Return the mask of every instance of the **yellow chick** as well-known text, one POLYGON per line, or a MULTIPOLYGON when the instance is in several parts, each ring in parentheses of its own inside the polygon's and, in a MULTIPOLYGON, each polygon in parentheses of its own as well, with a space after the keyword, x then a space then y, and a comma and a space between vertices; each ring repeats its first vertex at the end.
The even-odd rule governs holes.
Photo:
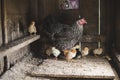
POLYGON ((102 48, 98 48, 93 50, 93 54, 97 57, 97 56, 102 54, 103 50, 102 48))
POLYGON ((82 51, 81 53, 83 57, 87 56, 89 53, 89 48, 87 47, 85 47, 82 51))
POLYGON ((52 53, 55 57, 56 61, 57 59, 57 58, 60 54, 61 52, 57 49, 54 47, 52 47, 52 53))
POLYGON ((105 58, 109 61, 113 60, 108 56, 105 56, 105 58))
POLYGON ((63 50, 64 55, 67 56, 67 55, 69 51, 70 50, 63 50))
POLYGON ((28 29, 28 32, 31 34, 29 35, 36 34, 37 31, 35 26, 35 22, 33 21, 32 21, 28 29))
POLYGON ((79 49, 80 49, 80 45, 76 45, 75 47, 72 48, 79 49))
POLYGON ((73 60, 73 59, 76 55, 77 51, 75 49, 71 49, 71 51, 70 49, 66 56, 66 59, 68 62, 73 60))

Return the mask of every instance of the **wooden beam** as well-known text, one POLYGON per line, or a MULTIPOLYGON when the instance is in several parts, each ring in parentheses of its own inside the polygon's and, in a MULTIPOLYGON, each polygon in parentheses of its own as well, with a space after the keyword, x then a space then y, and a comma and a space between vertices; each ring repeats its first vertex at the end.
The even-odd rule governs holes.
POLYGON ((2 20, 1 15, 2 17, 1 12, 2 14, 1 10, 2 6, 1 7, 2 1, 0 0, 0 46, 1 46, 3 41, 2 40, 2 22, 1 24, 2 20))
POLYGON ((10 55, 8 54, 18 50, 23 47, 28 45, 33 42, 39 39, 41 37, 38 35, 34 35, 32 36, 28 36, 24 38, 18 40, 4 46, 5 47, 0 48, 0 57, 2 57, 8 55, 10 55))
POLYGON ((103 42, 107 41, 106 40, 105 36, 102 35, 98 36, 88 35, 84 35, 80 41, 83 42, 100 42, 98 41, 103 42))
POLYGON ((7 18, 6 5, 6 0, 1 0, 2 4, 1 3, 2 11, 2 17, 1 15, 2 19, 2 34, 3 40, 3 44, 7 44, 8 42, 8 38, 7 27, 7 23, 6 18, 7 18))

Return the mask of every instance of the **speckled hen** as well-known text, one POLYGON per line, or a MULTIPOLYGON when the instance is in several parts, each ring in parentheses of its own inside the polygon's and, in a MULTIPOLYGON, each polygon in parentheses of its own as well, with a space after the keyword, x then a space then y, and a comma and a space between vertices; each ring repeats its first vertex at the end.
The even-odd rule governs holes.
POLYGON ((47 20, 43 23, 45 24, 44 27, 45 25, 44 29, 45 29, 48 34, 49 32, 49 37, 52 41, 54 46, 58 48, 60 50, 71 49, 79 40, 82 36, 83 32, 83 25, 87 23, 85 19, 84 18, 77 20, 73 25, 69 25, 58 23, 60 22, 54 22, 56 21, 52 19, 51 18, 49 22, 49 20, 47 20), (52 20, 54 21, 52 23, 51 19, 52 20))

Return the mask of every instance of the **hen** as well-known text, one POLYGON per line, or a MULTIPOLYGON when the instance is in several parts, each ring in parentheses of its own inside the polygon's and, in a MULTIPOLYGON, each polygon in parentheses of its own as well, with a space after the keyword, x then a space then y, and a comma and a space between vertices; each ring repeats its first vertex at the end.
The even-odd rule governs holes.
POLYGON ((46 49, 46 53, 48 57, 49 56, 52 54, 52 47, 50 47, 46 49))
POLYGON ((83 18, 79 20, 78 20, 72 25, 61 24, 61 23, 55 21, 57 20, 55 20, 51 17, 49 18, 48 18, 44 21, 44 25, 42 26, 44 26, 44 30, 46 31, 49 36, 49 37, 52 41, 53 42, 53 46, 55 46, 60 50, 71 49, 79 40, 82 36, 83 32, 83 25, 87 23, 85 19, 83 18))

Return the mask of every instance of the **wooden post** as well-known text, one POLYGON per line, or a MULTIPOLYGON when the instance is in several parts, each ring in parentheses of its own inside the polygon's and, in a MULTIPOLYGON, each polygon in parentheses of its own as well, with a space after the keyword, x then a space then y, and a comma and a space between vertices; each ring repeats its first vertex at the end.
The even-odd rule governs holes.
POLYGON ((8 42, 8 36, 7 32, 8 32, 7 27, 7 23, 6 19, 7 21, 6 17, 7 18, 6 5, 6 0, 1 0, 2 2, 1 6, 2 4, 2 30, 3 36, 2 34, 3 38, 3 44, 7 44, 8 42))
POLYGON ((1 46, 3 41, 2 40, 2 20, 1 15, 2 17, 1 12, 2 14, 1 10, 2 6, 1 7, 2 2, 0 0, 0 46, 1 46))
MULTIPOLYGON (((101 27, 100 29, 101 25, 101 18, 100 20, 101 17, 101 13, 100 15, 101 11, 101 5, 100 7, 101 3, 101 2, 102 1, 98 0, 98 34, 100 37, 101 33, 101 27)), ((100 48, 101 44, 99 40, 98 44, 98 48, 100 48)))

